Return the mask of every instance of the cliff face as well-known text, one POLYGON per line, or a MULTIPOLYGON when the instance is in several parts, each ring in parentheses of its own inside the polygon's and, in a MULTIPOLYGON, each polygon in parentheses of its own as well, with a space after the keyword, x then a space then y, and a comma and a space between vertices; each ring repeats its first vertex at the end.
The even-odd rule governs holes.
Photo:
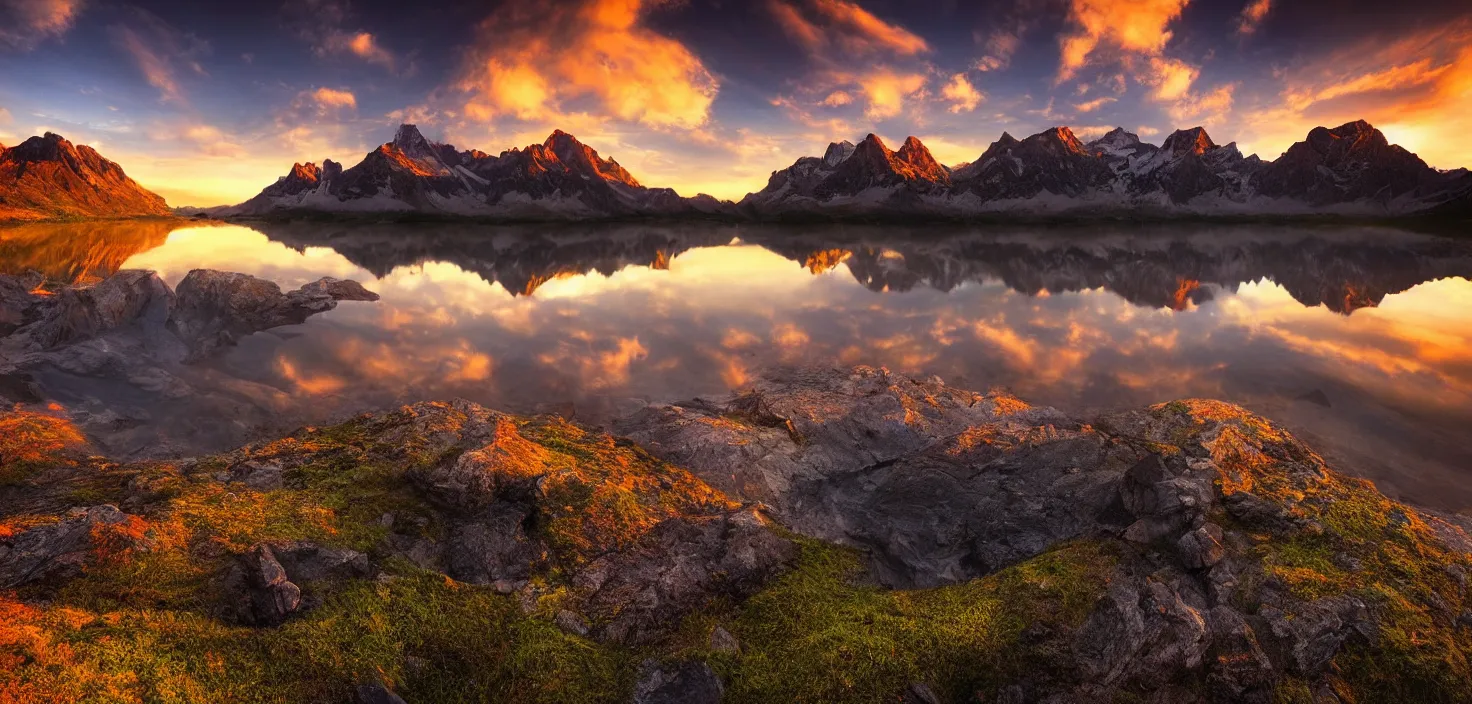
POLYGON ((48 133, 41 137, 33 137, 12 148, 0 147, 0 220, 38 220, 64 218, 115 218, 170 215, 171 211, 161 197, 144 189, 126 175, 120 167, 86 145, 76 146, 59 135, 48 133))
POLYGON ((244 692, 248 700, 729 702, 804 701, 1294 701, 1463 701, 1472 683, 1467 534, 1445 520, 1387 500, 1365 482, 1341 476, 1279 426, 1227 403, 1187 400, 1078 420, 999 392, 981 394, 864 367, 772 373, 730 398, 645 408, 615 425, 623 440, 552 418, 518 418, 466 403, 421 403, 201 459, 130 464, 95 458, 62 409, 0 413, 0 659, 0 687, 19 701, 72 701, 99 687, 145 701, 178 690, 206 700, 244 692))

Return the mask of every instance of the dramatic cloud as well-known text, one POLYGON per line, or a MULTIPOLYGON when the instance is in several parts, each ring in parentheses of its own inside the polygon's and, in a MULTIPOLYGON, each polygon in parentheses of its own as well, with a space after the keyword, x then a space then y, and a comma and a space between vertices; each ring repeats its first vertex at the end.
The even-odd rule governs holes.
POLYGON ((84 0, 0 0, 0 49, 28 51, 48 39, 62 36, 68 31, 85 4, 84 0))
POLYGON ((941 94, 944 99, 952 103, 948 110, 953 113, 970 112, 980 104, 983 98, 982 94, 978 92, 964 73, 957 73, 942 89, 941 94))
POLYGON ((1179 16, 1190 0, 1072 0, 1069 17, 1072 30, 1064 35, 1061 42, 1062 57, 1059 72, 1059 81, 1067 80, 1088 63, 1091 56, 1102 49, 1111 49, 1126 53, 1146 55, 1160 55, 1173 34, 1166 27, 1179 16))
POLYGON ((1140 78, 1141 82, 1153 87, 1150 98, 1163 102, 1178 101, 1188 96, 1191 86, 1199 75, 1199 69, 1179 60, 1157 57, 1151 57, 1148 62, 1148 69, 1140 78))
POLYGON ((1256 31, 1271 10, 1272 0, 1253 0, 1245 7, 1237 19, 1237 31, 1241 34, 1250 34, 1256 31))
MULTIPOLYGON (((855 3, 844 0, 769 0, 767 7, 785 33, 806 50, 815 69, 795 88, 811 104, 831 108, 849 106, 857 96, 863 99, 863 117, 871 122, 899 117, 909 103, 922 101, 932 94, 925 89, 931 69, 916 57, 932 49, 925 40, 902 27, 885 22, 855 3)), ((982 99, 964 76, 959 76, 961 83, 945 87, 951 93, 945 97, 953 111, 973 109, 982 99)), ((805 124, 816 124, 799 109, 794 111, 805 124)), ((796 108, 789 99, 780 98, 774 103, 796 108)))
POLYGON ((844 0, 771 0, 768 5, 773 15, 787 34, 812 52, 822 52, 837 49, 850 54, 888 54, 911 56, 931 50, 928 43, 922 38, 901 27, 885 22, 855 3, 844 0))
POLYGON ((697 56, 684 45, 643 25, 644 15, 657 4, 638 0, 589 0, 553 7, 524 0, 518 0, 500 8, 478 27, 476 43, 470 48, 457 87, 468 95, 463 112, 472 119, 486 122, 505 115, 522 120, 547 120, 576 111, 594 109, 617 119, 663 128, 695 128, 705 123, 718 89, 717 81, 697 56))
POLYGON ((1189 124, 1198 125, 1215 125, 1225 121, 1225 114, 1233 107, 1233 97, 1236 85, 1228 84, 1203 94, 1185 94, 1168 107, 1167 111, 1177 127, 1183 127, 1189 124))
POLYGON ((199 61, 211 50, 208 43, 192 34, 180 31, 159 17, 134 7, 124 21, 109 27, 109 31, 116 45, 130 55, 147 82, 158 90, 163 101, 179 104, 185 103, 184 92, 180 84, 179 73, 188 73, 200 76, 208 75, 199 61))
POLYGON ((858 78, 858 82, 867 101, 865 117, 874 121, 880 121, 899 116, 908 100, 922 98, 927 78, 924 74, 914 73, 899 73, 886 69, 882 69, 858 78))

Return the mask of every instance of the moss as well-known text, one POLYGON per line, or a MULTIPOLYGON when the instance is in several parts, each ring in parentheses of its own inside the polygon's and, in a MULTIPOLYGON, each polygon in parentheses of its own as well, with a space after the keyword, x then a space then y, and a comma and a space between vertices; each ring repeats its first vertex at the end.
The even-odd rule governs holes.
POLYGON ((960 585, 917 591, 891 591, 855 581, 863 566, 857 552, 803 539, 799 567, 744 604, 726 626, 744 643, 740 658, 710 653, 712 665, 727 678, 729 702, 873 702, 890 701, 908 682, 925 681, 956 701, 969 700, 977 692, 989 692, 1018 678, 1025 671, 1038 675, 1055 657, 1048 642, 1022 643, 1022 632, 1028 628, 1057 631, 1078 626, 1102 591, 1116 559, 1100 544, 1082 543, 1065 546, 986 578, 960 585))
POLYGON ((0 690, 17 702, 125 701, 174 702, 326 702, 347 700, 356 683, 378 679, 411 694, 415 702, 608 702, 620 700, 631 687, 637 660, 632 652, 567 636, 546 622, 524 617, 512 598, 422 574, 386 583, 352 582, 317 609, 274 630, 231 627, 195 612, 130 609, 108 612, 53 609, 43 612, 0 600, 10 631, 0 626, 0 658, 15 658, 0 674, 0 690), (29 611, 22 619, 14 614, 17 608, 29 611))

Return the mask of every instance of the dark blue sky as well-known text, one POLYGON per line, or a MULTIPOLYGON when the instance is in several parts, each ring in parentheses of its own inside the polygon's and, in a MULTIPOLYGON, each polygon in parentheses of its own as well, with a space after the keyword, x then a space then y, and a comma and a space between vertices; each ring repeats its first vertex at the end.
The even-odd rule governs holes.
POLYGON ((1216 139, 1272 159, 1313 126, 1365 118, 1439 168, 1472 163, 1472 3, 1293 0, 1008 0, 1000 3, 953 0, 614 0, 471 2, 307 0, 292 2, 109 2, 105 0, 0 0, 0 142, 10 144, 47 129, 93 145, 177 205, 243 201, 300 161, 335 159, 351 164, 391 135, 398 121, 416 121, 430 137, 493 152, 541 140, 554 128, 566 129, 627 166, 642 182, 734 198, 761 187, 769 173, 838 139, 856 140, 872 130, 894 144, 915 134, 949 165, 973 159, 1005 129, 1018 137, 1066 124, 1086 139, 1121 125, 1156 143, 1174 128, 1204 125, 1216 139))

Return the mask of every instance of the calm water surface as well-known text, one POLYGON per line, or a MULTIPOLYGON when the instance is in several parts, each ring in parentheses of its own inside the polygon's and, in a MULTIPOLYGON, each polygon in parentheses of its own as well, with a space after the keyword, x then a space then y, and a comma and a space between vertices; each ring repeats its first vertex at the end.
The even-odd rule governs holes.
POLYGON ((206 450, 300 425, 421 399, 463 397, 515 412, 556 412, 595 424, 647 401, 667 401, 726 392, 776 364, 881 365, 978 389, 1001 385, 1036 403, 1082 412, 1196 396, 1231 400, 1285 423, 1341 468, 1373 479, 1389 493, 1445 510, 1472 508, 1472 243, 1372 228, 1171 227, 1046 230, 755 227, 718 225, 540 228, 299 224, 183 227, 162 223, 38 226, 0 231, 0 270, 40 269, 55 278, 86 279, 124 268, 154 269, 172 286, 194 267, 241 271, 294 287, 324 276, 355 279, 383 296, 379 303, 347 303, 300 326, 253 335, 224 355, 187 371, 194 396, 171 400, 59 373, 43 381, 48 395, 72 409, 108 407, 137 429, 111 440, 115 451, 145 454, 158 447, 206 450))

